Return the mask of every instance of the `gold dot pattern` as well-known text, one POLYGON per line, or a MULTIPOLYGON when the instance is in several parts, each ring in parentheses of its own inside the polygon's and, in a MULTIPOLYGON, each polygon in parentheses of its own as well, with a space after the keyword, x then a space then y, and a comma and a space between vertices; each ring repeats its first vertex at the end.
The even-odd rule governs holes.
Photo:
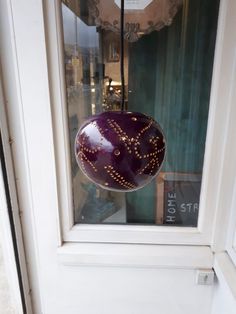
MULTIPOLYGON (((129 152, 132 153, 132 149, 131 145, 134 146, 134 152, 136 157, 141 160, 142 159, 146 158, 153 157, 149 163, 142 169, 140 170, 139 174, 141 174, 152 164, 150 173, 151 175, 156 165, 157 166, 159 167, 158 157, 157 159, 157 154, 165 150, 165 144, 161 149, 157 150, 158 145, 157 143, 160 137, 156 137, 152 136, 149 141, 149 142, 153 144, 154 148, 153 152, 142 155, 141 155, 138 150, 138 145, 139 147, 140 143, 138 140, 144 132, 148 130, 151 126, 153 122, 153 120, 151 120, 147 126, 142 129, 141 129, 136 138, 129 138, 128 136, 122 129, 114 120, 110 119, 108 119, 108 123, 118 136, 120 140, 124 141, 124 143, 129 152)), ((133 119, 131 117, 131 119, 135 121, 137 120, 134 116, 133 119)))
MULTIPOLYGON (((140 143, 138 140, 144 132, 148 130, 152 125, 154 121, 153 122, 152 118, 148 125, 141 129, 137 136, 134 138, 129 138, 127 134, 122 129, 118 124, 117 122, 116 122, 112 119, 108 119, 107 121, 109 125, 115 132, 118 136, 121 141, 123 141, 125 146, 130 154, 132 153, 132 144, 134 144, 136 146, 140 145, 140 143)), ((155 148, 155 152, 148 154, 141 155, 138 151, 137 147, 134 147, 135 154, 137 158, 141 159, 145 158, 149 158, 151 156, 155 156, 160 151, 157 151, 157 142, 159 138, 158 136, 153 142, 155 148)), ((133 120, 133 118, 137 120, 138 119, 134 117, 130 118, 133 120)), ((165 148, 164 146, 163 151, 165 148)))
POLYGON ((93 163, 92 163, 82 151, 80 151, 77 156, 80 157, 83 169, 85 170, 84 162, 84 158, 86 160, 95 172, 97 172, 97 170, 93 163))
POLYGON ((119 138, 124 144, 127 150, 131 155, 132 151, 130 148, 131 142, 131 141, 126 133, 121 128, 113 119, 108 119, 107 121, 109 126, 113 129, 118 136, 119 138))
MULTIPOLYGON (((127 150, 128 153, 130 154, 134 153, 133 156, 140 160, 145 159, 149 159, 147 164, 141 169, 137 170, 137 174, 142 175, 148 169, 148 174, 151 175, 154 171, 157 166, 159 168, 158 152, 159 154, 165 150, 165 143, 163 140, 163 147, 158 150, 160 138, 156 136, 150 136, 149 143, 153 146, 153 150, 141 155, 140 149, 141 145, 140 140, 142 136, 152 125, 155 121, 151 119, 148 124, 141 129, 138 133, 136 137, 129 137, 127 134, 114 119, 106 119, 109 126, 116 134, 127 150)), ((80 160, 82 169, 86 174, 85 161, 90 165, 94 172, 97 172, 98 170, 95 166, 89 159, 85 154, 95 154, 102 149, 103 143, 106 138, 103 129, 99 127, 95 121, 91 123, 99 132, 100 137, 99 144, 95 147, 90 147, 86 146, 86 140, 90 140, 88 135, 84 134, 80 137, 81 142, 77 139, 76 143, 80 145, 80 150, 77 156, 80 160)), ((121 186, 129 190, 136 189, 137 186, 126 180, 113 166, 109 165, 105 165, 104 168, 109 177, 121 186)), ((120 156, 120 150, 116 148, 113 152, 115 156, 120 156)), ((109 186, 109 183, 104 180, 103 186, 109 186)), ((137 117, 131 117, 131 121, 137 121, 137 117)))
POLYGON ((132 184, 125 180, 123 176, 121 176, 116 170, 115 171, 113 167, 109 165, 110 166, 104 166, 104 168, 108 174, 109 174, 111 178, 122 186, 128 189, 132 189, 136 188, 136 186, 132 184))
POLYGON ((89 153, 95 154, 96 153, 100 150, 101 150, 101 149, 103 145, 104 134, 103 129, 98 126, 96 122, 92 122, 91 124, 98 130, 100 135, 101 135, 99 145, 92 149, 90 149, 86 147, 85 148, 85 144, 86 136, 83 136, 82 143, 79 142, 79 140, 77 140, 77 143, 79 143, 81 151, 85 151, 89 153))
POLYGON ((139 139, 141 135, 151 127, 153 123, 153 122, 152 118, 148 125, 141 130, 140 131, 138 134, 139 135, 135 138, 138 139, 139 139))
POLYGON ((104 137, 104 133, 103 129, 98 126, 96 122, 92 122, 92 125, 96 128, 97 128, 101 135, 104 137))
POLYGON ((153 157, 150 162, 142 169, 140 170, 139 174, 141 175, 145 170, 151 166, 150 174, 152 174, 153 171, 156 165, 159 167, 159 163, 158 158, 154 159, 153 157))

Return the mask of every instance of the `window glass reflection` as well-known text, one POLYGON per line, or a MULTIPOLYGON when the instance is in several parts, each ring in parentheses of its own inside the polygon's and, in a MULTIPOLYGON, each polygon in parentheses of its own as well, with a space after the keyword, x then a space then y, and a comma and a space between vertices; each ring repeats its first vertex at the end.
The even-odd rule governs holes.
MULTIPOLYGON (((125 73, 126 91, 125 104, 128 111, 139 111, 152 116, 160 123, 167 140, 167 150, 165 162, 161 174, 146 187, 135 192, 125 193, 106 191, 91 183, 79 170, 74 156, 74 139, 80 125, 88 116, 108 110, 119 110, 121 97, 119 35, 117 23, 119 19, 119 11, 116 1, 97 1, 99 6, 95 6, 93 1, 64 1, 62 3, 62 16, 64 39, 64 53, 67 96, 67 106, 71 152, 73 200, 75 223, 92 223, 147 224, 193 226, 197 225, 204 154, 215 43, 219 1, 213 0, 190 0, 178 1, 178 7, 166 24, 156 24, 151 21, 161 13, 153 14, 150 9, 156 5, 157 0, 150 1, 146 8, 137 10, 133 7, 126 10, 125 73), (131 20, 136 18, 139 24, 139 29, 132 29, 131 20)), ((164 5, 163 12, 170 13, 164 5)))

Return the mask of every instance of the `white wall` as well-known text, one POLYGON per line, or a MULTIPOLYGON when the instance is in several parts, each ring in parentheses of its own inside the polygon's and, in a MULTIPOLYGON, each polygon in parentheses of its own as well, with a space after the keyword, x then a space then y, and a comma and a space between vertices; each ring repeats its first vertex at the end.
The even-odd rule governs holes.
POLYGON ((236 314, 236 268, 231 259, 229 255, 225 252, 223 253, 216 253, 215 258, 214 267, 217 278, 215 285, 214 292, 212 307, 212 310, 211 314, 236 314))
POLYGON ((214 296, 213 301, 212 310, 211 314, 235 314, 236 312, 236 301, 231 292, 227 286, 224 280, 218 280, 215 285, 214 296))
POLYGON ((63 314, 67 313, 72 314, 83 313, 90 314, 152 314, 156 313, 161 314, 209 314, 211 309, 213 290, 213 286, 200 286, 195 284, 196 270, 166 269, 129 268, 109 267, 68 267, 67 269, 63 268, 58 284, 61 285, 60 295, 55 295, 55 299, 50 302, 52 308, 47 308, 47 313, 52 313, 63 314), (60 308, 56 308, 60 297, 60 308), (66 282, 71 284, 65 285, 66 282), (65 302, 62 301, 64 297, 65 302))

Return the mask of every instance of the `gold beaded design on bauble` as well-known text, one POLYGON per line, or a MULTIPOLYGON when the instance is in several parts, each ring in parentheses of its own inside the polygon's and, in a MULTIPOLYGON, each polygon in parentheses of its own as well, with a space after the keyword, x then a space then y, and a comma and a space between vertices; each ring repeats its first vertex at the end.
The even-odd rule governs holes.
POLYGON ((104 168, 111 178, 114 180, 122 186, 128 189, 132 189, 136 188, 136 186, 125 180, 123 176, 122 176, 115 170, 114 169, 112 166, 104 166, 104 168))
MULTIPOLYGON (((158 153, 160 153, 165 150, 165 143, 163 140, 163 147, 158 150, 158 142, 161 138, 152 136, 150 137, 149 142, 153 147, 153 151, 142 154, 140 152, 140 139, 145 132, 150 128, 155 121, 151 119, 148 124, 139 131, 136 137, 129 137, 127 134, 114 119, 106 119, 107 123, 109 126, 115 133, 119 139, 124 145, 129 154, 133 154, 136 158, 141 160, 148 159, 146 164, 143 168, 139 170, 137 174, 142 175, 148 168, 149 170, 148 174, 151 175, 156 167, 160 168, 159 167, 158 153)), ((94 172, 98 171, 96 167, 89 159, 85 154, 94 154, 102 150, 103 143, 106 138, 103 129, 98 126, 96 122, 91 122, 90 126, 91 125, 95 127, 98 131, 100 136, 99 144, 95 147, 89 148, 85 146, 85 144, 87 137, 84 133, 80 138, 81 142, 78 139, 78 143, 80 146, 80 150, 76 157, 80 159, 82 169, 85 174, 87 173, 85 168, 84 161, 85 161, 90 165, 94 172)), ((126 180, 125 180, 123 176, 116 170, 110 165, 105 165, 104 169, 111 179, 112 178, 118 184, 126 189, 131 190, 138 187, 126 180)), ((121 153, 119 149, 115 148, 113 152, 117 158, 121 153)), ((131 121, 137 121, 137 117, 131 117, 131 121)), ((109 186, 109 182, 104 182, 103 185, 105 186, 109 186)))

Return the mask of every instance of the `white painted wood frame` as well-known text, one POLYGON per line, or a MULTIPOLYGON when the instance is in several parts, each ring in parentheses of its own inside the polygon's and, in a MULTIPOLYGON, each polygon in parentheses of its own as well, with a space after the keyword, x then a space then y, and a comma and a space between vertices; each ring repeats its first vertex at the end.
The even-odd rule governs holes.
MULTIPOLYGON (((103 225, 74 225, 71 190, 70 158, 69 151, 66 106, 64 66, 60 1, 56 0, 42 2, 38 0, 31 4, 26 1, 18 1, 12 0, 7 4, 0 4, 9 14, 8 21, 2 22, 11 24, 13 33, 5 40, 13 51, 13 46, 16 54, 12 56, 15 63, 9 65, 6 47, 2 49, 4 65, 3 70, 16 74, 19 81, 14 97, 8 104, 8 112, 10 123, 10 130, 14 137, 13 151, 16 168, 21 174, 23 170, 21 165, 25 164, 27 175, 24 171, 25 184, 20 186, 21 195, 29 195, 28 187, 31 191, 32 203, 34 199, 32 185, 43 185, 43 181, 53 183, 50 189, 44 193, 48 196, 49 203, 44 206, 51 206, 51 210, 56 210, 58 225, 58 245, 65 242, 87 242, 152 244, 211 245, 215 218, 215 210, 218 199, 220 184, 219 175, 222 171, 222 166, 224 154, 223 148, 228 129, 221 126, 227 125, 230 109, 230 104, 227 100, 230 92, 227 84, 222 81, 224 75, 229 75, 232 70, 231 63, 225 60, 227 38, 226 33, 231 1, 221 0, 218 27, 211 94, 205 156, 198 228, 155 226, 103 225), (32 20, 23 18, 22 6, 28 14, 41 22, 39 26, 27 33, 27 27, 32 20), (38 148, 44 136, 47 141, 47 150, 44 146, 44 154, 38 154, 38 148), (39 166, 45 157, 45 166, 43 174, 39 166), (43 121, 43 127, 37 124, 37 116, 39 121, 43 121), (40 73, 41 67, 45 67, 44 74, 40 73), (36 60, 40 60, 42 65, 38 66, 36 60), (32 87, 32 78, 36 79, 32 87), (40 9, 37 14, 35 7, 40 9), (36 123, 31 123, 33 117, 36 123), (36 33, 39 39, 35 40, 36 33), (51 163, 49 168, 49 159, 51 163), (33 48, 34 44, 37 49, 33 48)), ((9 75, 6 78, 6 85, 12 85, 11 80, 17 80, 9 75)))
MULTIPOLYGON (((232 107, 231 100, 234 68, 232 64, 235 54, 232 38, 236 15, 235 0, 221 0, 212 85, 200 207, 198 228, 189 228, 154 226, 74 225, 71 197, 70 159, 68 145, 68 129, 66 117, 66 110, 60 4, 60 0, 10 0, 0 2, 0 22, 1 60, 6 101, 5 106, 6 114, 9 124, 9 131, 12 141, 11 150, 14 167, 14 176, 21 213, 21 219, 30 280, 33 293, 33 301, 35 313, 46 313, 45 309, 52 308, 48 295, 55 286, 62 272, 64 281, 71 275, 67 270, 71 270, 72 266, 103 266, 162 267, 191 269, 200 268, 209 268, 213 266, 213 256, 210 246, 217 251, 222 249, 218 244, 220 223, 224 223, 224 232, 227 233, 227 216, 229 212, 224 216, 223 196, 222 183, 225 179, 224 170, 225 151, 231 150, 227 140, 229 134, 230 118, 232 107)), ((227 181, 225 188, 234 188, 227 181)))
POLYGON ((68 129, 66 113, 65 80, 63 60, 63 52, 60 1, 56 0, 43 2, 39 0, 32 3, 23 0, 19 1, 12 0, 7 3, 1 4, 1 12, 8 12, 8 16, 3 18, 3 30, 9 25, 8 39, 2 31, 2 38, 6 45, 2 49, 3 71, 7 74, 5 78, 7 89, 8 102, 7 113, 9 117, 10 127, 14 142, 12 147, 17 175, 24 178, 18 188, 23 202, 30 196, 29 202, 32 209, 33 220, 45 220, 42 214, 34 208, 47 207, 47 212, 56 211, 57 223, 58 246, 66 242, 121 243, 181 245, 211 245, 220 186, 219 174, 222 175, 224 153, 223 149, 228 130, 221 125, 227 125, 230 112, 230 87, 222 81, 225 76, 229 77, 232 70, 231 62, 227 61, 227 41, 229 36, 225 36, 229 27, 232 1, 222 0, 220 8, 212 84, 208 126, 198 228, 153 226, 105 225, 74 225, 71 192, 70 160, 68 144, 68 129), (46 204, 37 195, 37 189, 31 187, 39 186, 44 189, 46 204), (38 153, 39 147, 43 144, 43 153, 38 153), (31 22, 34 26, 29 33, 28 28, 31 22), (9 51, 14 62, 9 63, 9 51), (15 88, 14 93, 10 93, 10 86, 15 88), (51 182, 50 188, 46 189, 46 183, 51 182), (33 24, 34 18, 39 24, 33 24), (21 10, 26 10, 24 15, 21 10))
POLYGON ((45 1, 45 15, 49 72, 49 78, 51 94, 52 118, 52 128, 54 136, 54 141, 56 164, 56 171, 58 186, 58 194, 60 207, 59 212, 61 231, 61 237, 63 241, 78 242, 101 242, 124 243, 181 244, 210 245, 212 235, 216 204, 216 196, 219 189, 220 183, 216 178, 217 173, 215 169, 221 169, 222 160, 224 153, 222 149, 227 130, 219 127, 226 122, 229 113, 229 109, 226 102, 222 102, 223 98, 228 91, 220 90, 221 80, 220 72, 230 70, 230 64, 225 70, 225 61, 222 65, 223 57, 223 51, 225 36, 227 1, 221 1, 218 28, 210 104, 208 127, 204 163, 202 187, 200 205, 198 228, 169 227, 163 226, 139 226, 117 225, 98 225, 74 224, 73 217, 70 156, 69 147, 68 123, 67 119, 66 96, 62 32, 61 9, 60 1, 45 1))
POLYGON ((11 207, 13 217, 20 267, 22 281, 25 305, 27 313, 31 313, 32 310, 28 277, 28 273, 26 263, 25 254, 20 217, 20 212, 18 204, 15 182, 14 172, 11 153, 10 144, 11 140, 8 131, 7 118, 5 110, 5 101, 3 93, 1 71, 1 66, 0 68, 0 129, 4 154, 4 159, 7 172, 7 177, 8 183, 4 182, 1 164, 0 167, 0 223, 1 245, 2 246, 5 263, 7 279, 9 280, 10 291, 12 296, 12 302, 15 311, 20 314, 23 313, 24 306, 22 303, 19 281, 19 276, 16 264, 15 253, 13 243, 13 238, 9 216, 9 210, 7 202, 5 184, 9 184, 11 207))
MULTIPOLYGON (((224 58, 221 62, 219 78, 220 77, 217 99, 222 108, 222 121, 220 115, 218 118, 219 123, 217 133, 219 140, 222 130, 224 134, 221 144, 221 149, 222 154, 221 161, 216 167, 214 159, 211 161, 215 171, 215 179, 218 183, 218 187, 215 191, 215 202, 214 206, 215 212, 215 217, 212 223, 213 227, 212 240, 212 250, 216 253, 227 251, 234 260, 236 266, 236 254, 235 250, 236 246, 235 238, 236 230, 236 150, 235 140, 236 130, 236 108, 235 104, 236 98, 236 33, 231 30, 235 28, 236 22, 236 1, 225 1, 225 15, 226 23, 221 43, 224 58)), ((219 157, 215 155, 216 160, 219 157)))

